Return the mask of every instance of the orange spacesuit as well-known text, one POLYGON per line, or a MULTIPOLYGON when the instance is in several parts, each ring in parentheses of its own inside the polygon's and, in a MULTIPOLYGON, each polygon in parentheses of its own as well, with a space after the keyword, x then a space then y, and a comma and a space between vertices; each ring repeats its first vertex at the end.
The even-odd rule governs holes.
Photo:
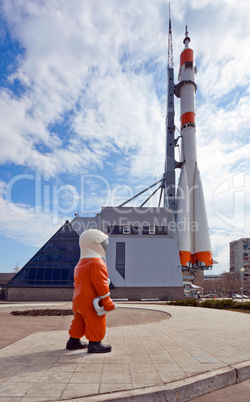
POLYGON ((105 254, 108 244, 108 236, 104 233, 95 229, 89 229, 82 233, 80 239, 81 257, 74 271, 74 284, 73 305, 74 317, 69 332, 70 338, 66 346, 67 349, 80 349, 88 346, 86 343, 81 343, 80 338, 84 336, 89 340, 88 353, 103 353, 111 351, 111 346, 102 344, 101 341, 104 338, 106 330, 106 312, 112 311, 116 307, 110 297, 108 273, 107 268, 102 258, 105 254))

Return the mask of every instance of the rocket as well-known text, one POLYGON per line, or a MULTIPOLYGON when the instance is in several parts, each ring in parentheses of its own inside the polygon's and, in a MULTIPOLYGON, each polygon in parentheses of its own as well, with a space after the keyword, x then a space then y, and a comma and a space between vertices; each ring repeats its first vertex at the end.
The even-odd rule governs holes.
POLYGON ((195 65, 194 52, 189 46, 190 40, 186 25, 186 31, 184 41, 184 49, 181 53, 180 58, 180 66, 178 80, 179 81, 174 90, 175 95, 180 98, 181 144, 181 167, 176 198, 176 223, 181 266, 202 269, 206 269, 213 264, 208 224, 202 184, 197 163, 196 136, 195 113, 195 96, 197 87, 196 82, 196 69, 195 65))

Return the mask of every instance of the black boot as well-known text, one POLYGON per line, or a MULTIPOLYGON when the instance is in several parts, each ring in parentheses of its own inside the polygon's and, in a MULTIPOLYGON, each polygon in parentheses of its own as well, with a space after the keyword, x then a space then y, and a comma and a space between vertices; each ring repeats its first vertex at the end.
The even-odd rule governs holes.
POLYGON ((88 346, 86 342, 82 343, 80 340, 80 339, 70 337, 68 341, 67 340, 66 349, 70 350, 74 350, 87 348, 87 346, 88 346))
POLYGON ((100 342, 102 341, 94 342, 89 341, 88 349, 88 353, 106 353, 111 352, 111 348, 112 349, 110 345, 104 345, 100 342))

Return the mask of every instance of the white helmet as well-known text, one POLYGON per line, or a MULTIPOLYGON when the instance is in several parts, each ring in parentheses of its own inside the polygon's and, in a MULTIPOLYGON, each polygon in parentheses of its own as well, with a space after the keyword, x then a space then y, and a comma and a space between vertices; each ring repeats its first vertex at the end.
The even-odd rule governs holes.
POLYGON ((81 255, 80 258, 98 258, 105 257, 106 251, 108 245, 108 241, 105 241, 109 238, 108 235, 101 231, 96 229, 89 229, 85 231, 80 235, 79 243, 81 251, 81 255), (105 242, 105 244, 101 244, 105 242))

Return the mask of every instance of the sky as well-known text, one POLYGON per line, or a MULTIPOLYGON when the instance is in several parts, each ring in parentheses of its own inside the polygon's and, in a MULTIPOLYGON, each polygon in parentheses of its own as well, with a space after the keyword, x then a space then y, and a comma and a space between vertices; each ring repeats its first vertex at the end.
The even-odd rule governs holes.
MULTIPOLYGON (((168 0, 2 0, 0 4, 0 250, 0 272, 12 272, 18 262, 20 269, 67 219, 72 220, 77 212, 80 216, 93 215, 106 205, 117 205, 161 178, 164 168, 167 77, 168 16, 168 0)), ((250 111, 250 4, 248 0, 171 0, 175 83, 178 83, 179 55, 183 49, 183 40, 187 24, 192 47, 195 52, 197 70, 196 121, 198 164, 203 185, 214 259, 218 262, 209 274, 219 274, 229 269, 229 242, 242 237, 250 237, 250 143, 249 139, 250 111)), ((179 100, 175 98, 176 111, 175 124, 179 128, 179 100)), ((156 205, 153 197, 151 206, 156 205)))

